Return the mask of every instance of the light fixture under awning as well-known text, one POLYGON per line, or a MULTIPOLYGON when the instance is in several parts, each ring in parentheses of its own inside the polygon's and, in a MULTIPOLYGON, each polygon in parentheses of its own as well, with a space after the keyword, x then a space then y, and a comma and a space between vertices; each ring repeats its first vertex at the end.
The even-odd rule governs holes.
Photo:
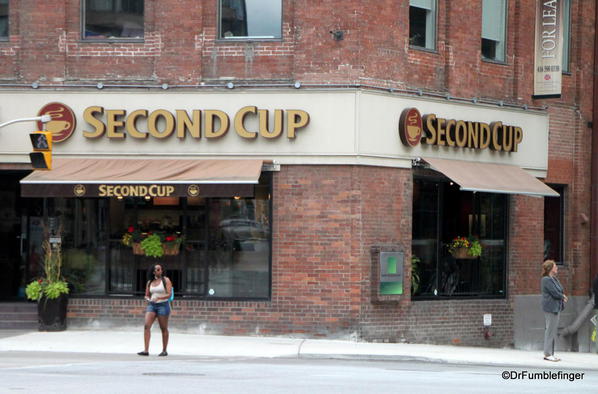
POLYGON ((223 197, 236 195, 243 196, 253 196, 254 184, 258 183, 262 168, 263 160, 254 160, 134 159, 66 158, 55 158, 53 162, 53 169, 49 171, 36 171, 21 180, 21 196, 29 197, 139 197, 148 195, 158 197, 172 196, 185 197, 223 197))
POLYGON ((448 159, 428 158, 421 158, 426 162, 435 170, 443 174, 459 185, 461 190, 468 191, 511 194, 519 194, 537 196, 550 196, 559 197, 558 193, 519 167, 510 165, 474 162, 448 159))

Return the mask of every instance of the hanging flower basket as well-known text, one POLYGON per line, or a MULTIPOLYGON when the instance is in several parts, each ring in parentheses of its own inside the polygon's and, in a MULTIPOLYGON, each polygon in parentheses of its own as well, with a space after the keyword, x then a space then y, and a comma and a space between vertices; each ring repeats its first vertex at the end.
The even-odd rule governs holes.
POLYGON ((481 256, 482 252, 482 247, 478 240, 474 238, 469 238, 457 236, 449 243, 447 245, 449 253, 456 259, 475 259, 481 256))
POLYGON ((180 254, 180 244, 184 241, 184 237, 178 232, 154 231, 156 232, 143 232, 130 226, 123 235, 121 241, 123 245, 132 248, 134 255, 144 255, 150 257, 159 258, 163 256, 174 256, 180 254))
POLYGON ((477 257, 478 256, 473 256, 469 254, 469 249, 467 248, 461 247, 463 248, 458 248, 451 251, 451 255, 456 259, 476 259, 477 257))
POLYGON ((170 243, 163 243, 163 245, 164 255, 171 256, 175 256, 179 254, 180 250, 180 243, 172 242, 170 243))
POLYGON ((146 255, 141 247, 141 246, 140 242, 133 242, 132 245, 133 254, 136 255, 146 255))

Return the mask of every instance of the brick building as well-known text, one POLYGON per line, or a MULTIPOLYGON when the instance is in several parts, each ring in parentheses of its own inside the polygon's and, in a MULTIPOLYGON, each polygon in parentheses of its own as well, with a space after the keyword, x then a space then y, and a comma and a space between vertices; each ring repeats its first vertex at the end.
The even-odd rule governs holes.
MULTIPOLYGON (((69 326, 140 326, 145 305, 141 298, 147 267, 158 260, 166 265, 177 295, 171 326, 206 333, 355 337, 377 341, 398 341, 540 348, 544 322, 539 306, 540 266, 545 257, 559 261, 560 277, 572 299, 561 320, 567 326, 585 305, 590 283, 591 152, 595 21, 595 1, 562 0, 564 38, 561 98, 533 99, 535 1, 398 0, 364 1, 218 0, 88 0, 0 1, 0 119, 25 118, 52 111, 55 116, 47 127, 55 133, 54 170, 30 174, 28 133, 34 125, 19 122, 0 131, 3 233, 2 260, 12 285, 1 298, 22 298, 22 286, 37 275, 43 222, 61 222, 65 275, 73 287, 68 309, 69 326), (156 260, 120 242, 131 226, 136 231, 170 233, 185 237, 177 252, 156 260), (481 257, 453 257, 447 246, 459 235, 480 240, 481 257), (489 329, 484 328, 484 315, 492 315, 489 329)), ((589 350, 589 324, 560 346, 589 350)))

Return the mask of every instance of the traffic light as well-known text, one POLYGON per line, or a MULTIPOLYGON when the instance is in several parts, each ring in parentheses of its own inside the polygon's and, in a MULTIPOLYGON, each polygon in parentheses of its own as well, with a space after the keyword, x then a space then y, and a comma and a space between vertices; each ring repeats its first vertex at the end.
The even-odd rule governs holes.
POLYGON ((29 153, 33 169, 46 170, 51 170, 52 166, 52 132, 48 131, 37 131, 29 134, 33 148, 33 152, 29 153))

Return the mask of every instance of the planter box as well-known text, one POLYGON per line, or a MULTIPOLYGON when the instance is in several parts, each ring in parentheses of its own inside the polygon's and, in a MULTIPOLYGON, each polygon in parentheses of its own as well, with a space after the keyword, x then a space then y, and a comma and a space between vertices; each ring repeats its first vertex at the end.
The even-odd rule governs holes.
MULTIPOLYGON (((169 256, 178 255, 180 252, 180 243, 163 243, 162 245, 164 253, 165 256, 169 256)), ((144 251, 141 247, 140 243, 134 243, 132 244, 133 254, 136 255, 145 255, 144 251)))
POLYGON ((55 299, 49 299, 43 296, 38 302, 38 313, 39 331, 63 331, 67 329, 66 319, 68 300, 68 294, 63 294, 55 299))
POLYGON ((476 256, 472 256, 468 253, 470 249, 464 248, 459 248, 452 251, 451 254, 455 259, 475 259, 478 257, 476 256))

